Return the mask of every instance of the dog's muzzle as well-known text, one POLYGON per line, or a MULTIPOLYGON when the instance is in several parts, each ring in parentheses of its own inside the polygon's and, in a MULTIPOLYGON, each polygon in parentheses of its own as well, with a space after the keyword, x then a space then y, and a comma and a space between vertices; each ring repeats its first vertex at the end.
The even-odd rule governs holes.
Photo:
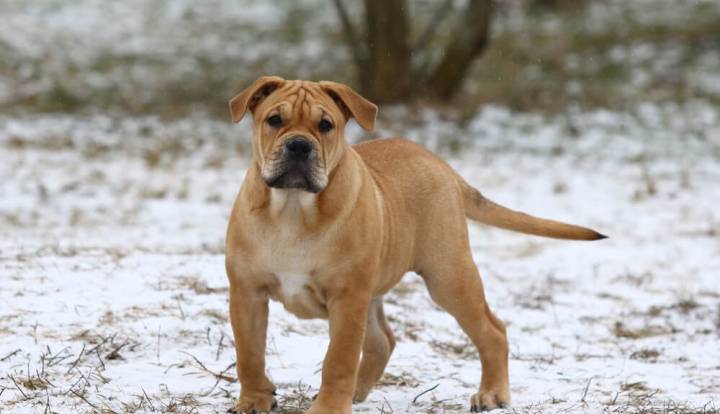
POLYGON ((263 179, 269 187, 283 189, 298 189, 315 193, 322 191, 326 185, 320 172, 317 153, 312 142, 303 136, 294 136, 285 140, 277 155, 263 170, 263 179))

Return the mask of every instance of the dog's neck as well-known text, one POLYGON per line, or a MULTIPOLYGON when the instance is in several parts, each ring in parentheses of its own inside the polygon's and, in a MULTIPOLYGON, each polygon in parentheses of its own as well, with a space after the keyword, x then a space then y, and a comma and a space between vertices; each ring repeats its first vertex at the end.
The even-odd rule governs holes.
POLYGON ((317 202, 318 195, 310 192, 296 189, 284 189, 270 188, 270 198, 268 208, 269 216, 276 221, 282 221, 291 223, 295 221, 299 222, 304 221, 311 223, 316 222, 318 210, 317 202))

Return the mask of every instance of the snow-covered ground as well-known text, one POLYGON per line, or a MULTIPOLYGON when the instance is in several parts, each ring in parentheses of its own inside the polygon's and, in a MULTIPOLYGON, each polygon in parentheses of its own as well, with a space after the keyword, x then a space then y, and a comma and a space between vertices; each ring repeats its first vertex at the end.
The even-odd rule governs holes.
MULTIPOLYGON (((719 409, 720 397, 720 112, 711 105, 691 101, 683 105, 644 105, 633 113, 579 112, 549 119, 487 107, 462 128, 427 113, 413 127, 400 127, 388 122, 403 110, 387 108, 379 135, 402 133, 441 152, 468 180, 498 202, 539 215, 591 226, 610 236, 608 240, 590 243, 547 240, 470 224, 473 250, 492 306, 508 326, 511 349, 511 386, 514 412, 652 412, 699 412, 719 409)), ((208 413, 225 411, 237 395, 223 261, 223 240, 228 213, 248 162, 249 125, 192 118, 170 121, 156 118, 42 115, 0 119, 0 413, 154 412, 208 413)), ((386 298, 386 310, 399 342, 381 383, 356 412, 459 412, 468 410, 468 399, 479 383, 480 365, 475 351, 452 319, 431 302, 419 277, 409 274, 386 298)), ((326 321, 299 321, 273 303, 268 341, 268 371, 278 388, 281 413, 300 412, 319 385, 321 363, 328 340, 326 321)), ((354 125, 348 133, 354 139, 361 135, 354 125)))
MULTIPOLYGON (((234 125, 216 118, 241 83, 265 73, 351 81, 351 59, 342 43, 329 1, 175 0, 109 2, 102 0, 5 0, 0 3, 0 413, 220 413, 229 408, 237 395, 223 258, 224 233, 230 208, 248 164, 249 122, 234 125), (159 112, 163 117, 136 115, 159 112)), ((711 26, 720 14, 717 0, 606 0, 588 5, 586 20, 565 21, 566 16, 549 14, 528 23, 526 0, 500 0, 494 30, 534 49, 538 33, 561 44, 568 31, 599 43, 591 55, 567 50, 551 74, 565 74, 564 82, 549 84, 534 62, 522 74, 549 88, 566 88, 582 108, 585 82, 622 90, 624 111, 580 110, 571 105, 546 117, 487 106, 473 116, 457 104, 459 125, 445 113, 382 107, 378 137, 404 135, 439 152, 470 182, 501 204, 543 216, 590 226, 610 236, 608 240, 590 243, 548 240, 470 224, 473 250, 493 309, 507 322, 511 347, 512 412, 713 413, 720 411, 720 71, 720 56, 711 26), (628 78, 580 76, 608 63, 633 70, 628 78), (653 35, 671 30, 676 36, 658 40, 653 35)), ((430 301, 420 278, 410 273, 386 298, 386 311, 399 342, 381 383, 356 412, 464 412, 479 382, 480 368, 476 352, 452 319, 430 301)), ((280 413, 299 413, 318 389, 322 357, 328 342, 326 321, 300 321, 273 303, 268 341, 268 371, 277 386, 280 413)), ((409 1, 421 24, 434 16, 437 1, 409 1)), ((352 142, 364 136, 353 124, 347 133, 352 142)))

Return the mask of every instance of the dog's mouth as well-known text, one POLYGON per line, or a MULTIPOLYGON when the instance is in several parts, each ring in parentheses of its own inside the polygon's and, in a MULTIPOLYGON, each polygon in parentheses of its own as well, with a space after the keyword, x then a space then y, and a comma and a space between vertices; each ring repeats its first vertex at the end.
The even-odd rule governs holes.
POLYGON ((314 193, 319 193, 324 189, 325 185, 317 172, 317 167, 312 166, 310 161, 298 161, 286 160, 275 163, 269 174, 262 173, 263 179, 268 186, 272 188, 285 189, 297 189, 314 193))

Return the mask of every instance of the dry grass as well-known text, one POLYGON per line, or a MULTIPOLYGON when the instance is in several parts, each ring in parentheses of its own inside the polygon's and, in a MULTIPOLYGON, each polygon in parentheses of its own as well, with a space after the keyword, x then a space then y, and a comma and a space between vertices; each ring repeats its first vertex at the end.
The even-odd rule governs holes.
POLYGON ((651 325, 647 325, 635 328, 628 327, 622 321, 616 321, 613 330, 615 336, 619 338, 636 339, 644 338, 669 334, 673 332, 670 328, 662 326, 651 325))
POLYGON ((397 375, 387 372, 385 372, 376 385, 379 387, 383 387, 387 386, 394 387, 415 387, 419 385, 420 381, 411 374, 407 372, 402 372, 401 374, 397 375))
POLYGON ((651 362, 655 362, 661 354, 659 350, 653 349, 649 349, 645 348, 634 352, 629 357, 633 359, 643 360, 651 362))
POLYGON ((289 392, 284 392, 278 399, 276 412, 280 414, 302 414, 310 405, 314 397, 310 387, 301 383, 298 383, 293 386, 289 392))
POLYGON ((466 360, 478 360, 478 355, 477 350, 473 344, 471 343, 469 339, 463 336, 462 339, 463 342, 456 342, 432 340, 429 344, 435 352, 454 358, 458 358, 466 360))

